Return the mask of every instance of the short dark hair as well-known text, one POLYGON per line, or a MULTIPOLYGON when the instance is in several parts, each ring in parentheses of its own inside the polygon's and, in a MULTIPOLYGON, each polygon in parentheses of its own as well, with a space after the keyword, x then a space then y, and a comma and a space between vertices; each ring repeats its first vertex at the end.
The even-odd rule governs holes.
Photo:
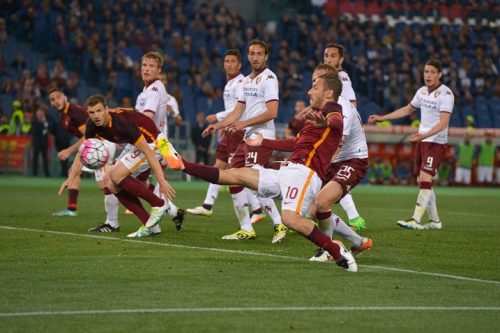
POLYGON ((60 93, 65 94, 62 88, 61 88, 57 86, 55 86, 51 87, 48 91, 47 97, 48 96, 49 96, 54 92, 62 92, 60 93))
POLYGON ((324 90, 332 90, 334 93, 334 98, 336 102, 342 91, 342 83, 338 77, 339 76, 332 73, 325 73, 318 78, 324 80, 324 90))
POLYGON ((338 49, 340 57, 343 57, 345 49, 344 48, 341 44, 331 42, 326 44, 325 50, 329 48, 334 48, 338 49))
POLYGON ((435 59, 431 59, 424 64, 427 65, 435 67, 440 73, 442 70, 442 65, 440 61, 441 60, 435 59))
POLYGON ((269 47, 267 43, 262 40, 258 39, 252 39, 248 44, 247 49, 247 53, 252 45, 258 45, 262 46, 265 50, 265 52, 266 56, 269 52, 269 47))
POLYGON ((336 75, 338 75, 338 70, 334 67, 333 66, 326 63, 323 63, 319 65, 314 69, 314 71, 323 70, 327 72, 325 73, 330 73, 336 75))
POLYGON ((103 104, 104 107, 107 107, 107 105, 105 97, 99 94, 95 94, 87 98, 87 99, 84 105, 85 105, 85 108, 92 107, 100 103, 103 104))
POLYGON ((224 52, 223 58, 224 60, 226 56, 236 56, 239 62, 241 62, 241 55, 238 49, 230 49, 224 52))

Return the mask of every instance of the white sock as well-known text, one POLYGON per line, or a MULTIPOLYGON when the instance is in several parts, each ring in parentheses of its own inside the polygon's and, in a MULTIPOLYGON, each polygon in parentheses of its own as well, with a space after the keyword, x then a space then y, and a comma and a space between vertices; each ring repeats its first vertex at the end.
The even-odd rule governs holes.
POLYGON ((427 207, 427 212, 429 216, 429 219, 436 222, 439 222, 440 220, 437 209, 437 205, 436 196, 433 190, 431 190, 431 193, 427 207))
POLYGON ((259 196, 258 201, 260 202, 261 206, 267 213, 271 218, 275 226, 281 224, 281 217, 273 199, 265 198, 260 198, 259 196))
POLYGON ((247 188, 245 188, 244 191, 245 191, 247 195, 247 199, 252 211, 261 208, 260 203, 257 197, 253 191, 247 188))
POLYGON ((360 216, 357 210, 351 194, 349 191, 340 201, 340 204, 346 213, 347 213, 349 220, 352 220, 360 216))
POLYGON ((235 194, 231 194, 233 202, 233 206, 237 217, 239 221, 241 229, 250 232, 254 231, 251 223, 250 216, 248 208, 247 196, 245 191, 241 191, 235 194))
POLYGON ((210 184, 207 190, 206 197, 205 196, 204 204, 211 205, 213 206, 218 196, 219 192, 221 188, 221 185, 215 184, 210 184))
POLYGON ((176 217, 177 215, 178 208, 177 207, 173 202, 165 198, 161 192, 160 194, 159 184, 156 184, 154 188, 154 194, 163 199, 168 201, 169 207, 167 210, 167 214, 172 218, 176 217))
POLYGON ((363 238, 351 229, 341 218, 336 215, 332 213, 331 220, 332 218, 333 223, 331 223, 333 226, 333 234, 337 233, 345 239, 349 241, 353 246, 357 247, 361 245, 363 241, 363 238))
POLYGON ((109 195, 104 195, 104 202, 106 214, 106 222, 104 223, 108 224, 114 228, 119 227, 118 215, 119 205, 119 201, 117 197, 113 194, 107 194, 109 195))
POLYGON ((423 215, 426 210, 432 191, 432 189, 420 189, 419 195, 418 195, 417 199, 417 203, 415 207, 414 213, 412 217, 418 223, 420 223, 423 215))

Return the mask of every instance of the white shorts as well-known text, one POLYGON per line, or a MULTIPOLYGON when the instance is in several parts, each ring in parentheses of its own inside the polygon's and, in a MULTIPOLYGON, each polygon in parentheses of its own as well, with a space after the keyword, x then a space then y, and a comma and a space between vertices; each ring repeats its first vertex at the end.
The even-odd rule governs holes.
MULTIPOLYGON (((147 160, 145 155, 133 145, 128 145, 124 150, 120 156, 118 160, 120 162, 129 170, 131 175, 135 177, 151 168, 147 160)), ((162 158, 159 152, 156 148, 154 143, 149 143, 150 148, 154 151, 155 158, 159 161, 163 159, 162 158)))
POLYGON ((493 166, 479 166, 477 170, 478 174, 478 182, 483 182, 492 183, 493 181, 493 175, 494 169, 493 171, 493 166))
POLYGON ((307 216, 310 208, 316 195, 318 194, 322 187, 322 182, 316 172, 309 168, 301 164, 290 163, 286 166, 283 166, 279 171, 279 178, 282 197, 282 210, 287 210, 294 211, 303 216, 307 216))
POLYGON ((471 180, 471 170, 466 168, 458 167, 457 168, 455 172, 455 182, 460 183, 466 184, 470 184, 471 180))
POLYGON ((260 165, 256 164, 252 166, 253 169, 257 169, 259 172, 259 180, 258 189, 256 193, 257 196, 265 198, 274 198, 281 199, 281 191, 279 183, 279 176, 278 174, 279 170, 265 168, 260 165))

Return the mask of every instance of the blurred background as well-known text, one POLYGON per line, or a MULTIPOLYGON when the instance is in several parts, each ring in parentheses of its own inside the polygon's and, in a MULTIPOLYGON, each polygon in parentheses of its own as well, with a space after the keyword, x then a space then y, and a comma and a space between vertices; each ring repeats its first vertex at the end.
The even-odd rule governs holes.
MULTIPOLYGON (((329 42, 338 42, 346 48, 343 67, 351 77, 360 115, 365 123, 369 115, 387 113, 407 104, 422 84, 423 64, 430 58, 439 58, 443 64, 443 82, 454 91, 455 105, 450 126, 450 145, 436 181, 444 185, 465 185, 500 186, 500 124, 499 33, 500 19, 498 1, 336 1, 328 0, 292 1, 181 1, 171 0, 155 1, 119 0, 115 1, 1 0, 0 5, 0 173, 50 176, 65 176, 67 166, 57 161, 56 152, 72 142, 61 126, 56 111, 48 104, 47 89, 54 85, 62 88, 73 103, 82 104, 90 94, 100 93, 106 96, 110 106, 132 107, 143 86, 140 74, 141 55, 148 51, 159 51, 165 56, 166 90, 177 99, 184 122, 181 126, 170 125, 169 132, 172 141, 188 158, 195 159, 191 131, 198 113, 206 115, 224 110, 222 95, 225 79, 222 55, 227 49, 238 48, 243 56, 243 75, 250 73, 245 51, 248 40, 261 38, 271 45, 268 66, 277 74, 280 85, 278 136, 284 136, 298 101, 306 101, 313 68, 322 61, 324 47, 329 42), (482 166, 492 167, 493 181, 478 182, 476 170, 482 166), (471 170, 471 183, 455 179, 457 167, 471 170), (39 150, 47 151, 48 159, 45 171, 39 150)), ((365 182, 380 184, 412 184, 411 169, 413 146, 407 142, 407 137, 418 129, 418 113, 413 117, 365 128, 369 142, 371 167, 365 182)), ((218 139, 212 138, 212 148, 218 139)))

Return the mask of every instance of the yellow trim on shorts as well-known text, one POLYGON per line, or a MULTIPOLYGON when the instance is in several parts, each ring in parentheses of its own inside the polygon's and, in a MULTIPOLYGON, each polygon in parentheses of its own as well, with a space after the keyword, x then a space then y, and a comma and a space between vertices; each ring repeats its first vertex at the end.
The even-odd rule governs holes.
POLYGON ((311 169, 308 175, 305 183, 302 189, 297 206, 295 210, 296 214, 300 214, 302 203, 304 199, 305 195, 305 193, 310 185, 311 181, 312 178, 315 173, 316 172, 311 169))
POLYGON ((129 169, 130 173, 133 173, 146 159, 145 155, 142 159, 131 168, 129 169))

